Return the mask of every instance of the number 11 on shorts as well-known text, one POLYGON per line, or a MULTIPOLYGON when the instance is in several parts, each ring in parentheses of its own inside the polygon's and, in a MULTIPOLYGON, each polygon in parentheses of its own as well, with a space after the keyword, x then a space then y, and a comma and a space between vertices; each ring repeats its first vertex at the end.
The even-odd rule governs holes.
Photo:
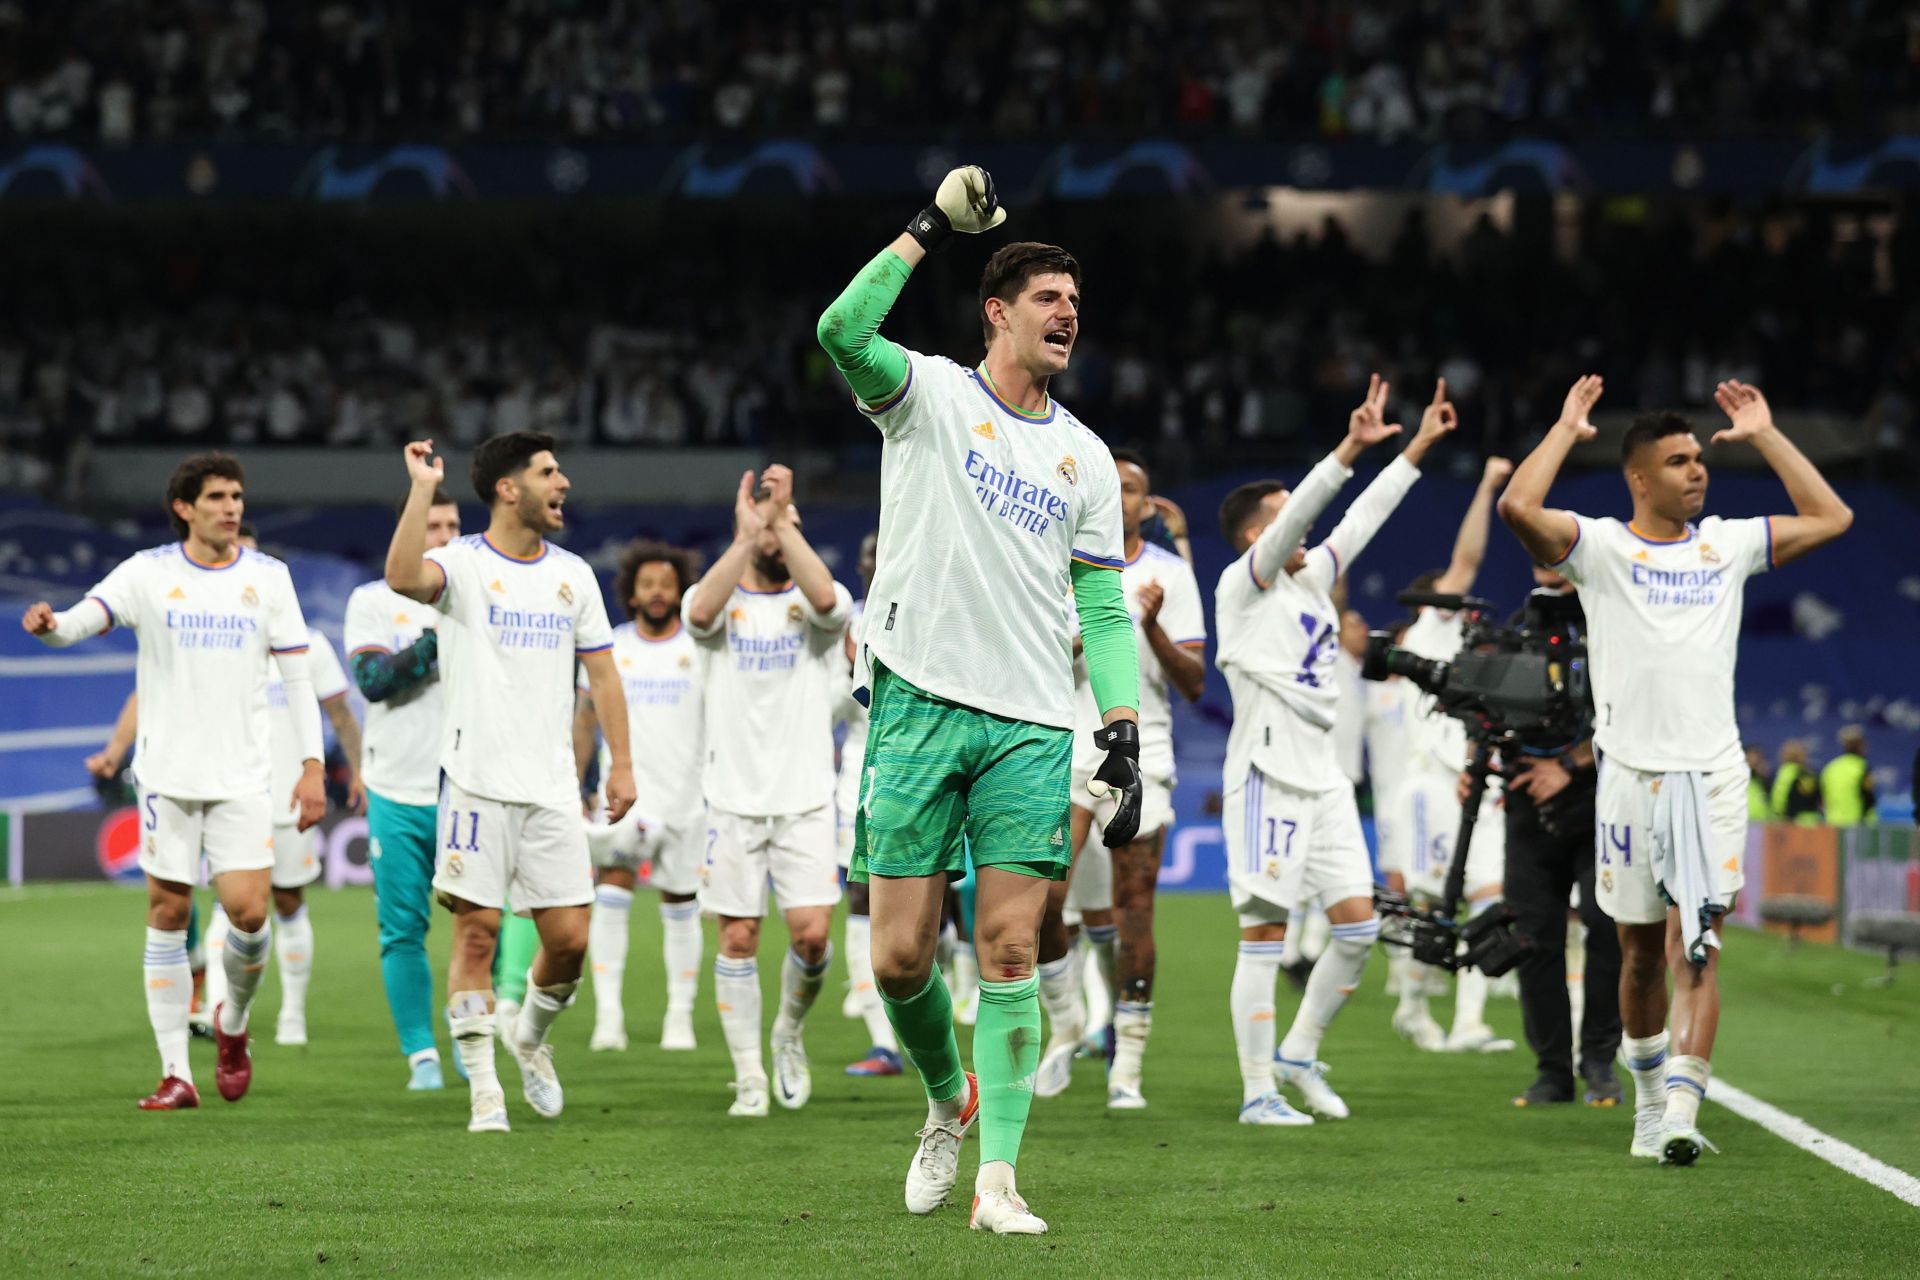
POLYGON ((447 850, 457 852, 478 852, 478 811, 456 811, 451 811, 450 823, 446 846, 447 850), (467 819, 467 838, 464 844, 460 841, 463 817, 467 819))

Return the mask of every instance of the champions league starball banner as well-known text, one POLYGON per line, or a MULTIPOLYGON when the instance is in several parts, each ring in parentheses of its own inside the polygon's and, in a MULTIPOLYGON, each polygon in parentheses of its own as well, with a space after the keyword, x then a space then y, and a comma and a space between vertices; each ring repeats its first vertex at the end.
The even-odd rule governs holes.
MULTIPOLYGON (((20 814, 12 815, 8 831, 11 846, 10 877, 14 883, 34 881, 110 881, 138 888, 145 883, 139 864, 141 826, 137 807, 129 805, 111 810, 20 814)), ((323 871, 321 883, 330 888, 372 884, 367 818, 333 811, 322 821, 316 835, 323 871)))

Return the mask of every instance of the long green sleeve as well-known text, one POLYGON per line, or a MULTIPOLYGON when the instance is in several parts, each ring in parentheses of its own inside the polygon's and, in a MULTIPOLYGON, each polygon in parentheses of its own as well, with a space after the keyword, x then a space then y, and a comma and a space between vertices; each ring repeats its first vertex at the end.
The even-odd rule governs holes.
POLYGON ((906 352, 892 341, 878 336, 878 328, 910 277, 911 267, 889 248, 881 252, 863 268, 820 317, 816 329, 818 341, 862 401, 871 406, 878 406, 903 388, 910 370, 906 352))
POLYGON ((1091 686, 1102 716, 1117 707, 1137 709, 1139 705, 1139 658, 1133 623, 1127 611, 1118 571, 1074 561, 1071 566, 1072 583, 1091 686))

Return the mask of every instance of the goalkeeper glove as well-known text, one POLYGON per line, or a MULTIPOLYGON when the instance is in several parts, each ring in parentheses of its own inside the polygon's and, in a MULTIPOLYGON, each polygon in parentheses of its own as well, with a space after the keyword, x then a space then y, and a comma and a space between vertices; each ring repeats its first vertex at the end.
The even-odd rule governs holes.
POLYGON ((1112 793, 1117 796, 1116 812, 1102 831, 1103 843, 1110 848, 1126 845, 1136 837, 1140 821, 1143 799, 1143 784, 1139 761, 1139 739, 1137 722, 1122 720, 1095 731, 1095 746, 1106 753, 1106 758, 1087 783, 1088 792, 1098 799, 1112 793))
POLYGON ((933 252, 954 232, 977 234, 1002 224, 1006 218, 1006 210, 999 205, 990 173, 978 166, 966 166, 950 171, 941 182, 933 202, 911 220, 906 230, 927 252, 933 252))

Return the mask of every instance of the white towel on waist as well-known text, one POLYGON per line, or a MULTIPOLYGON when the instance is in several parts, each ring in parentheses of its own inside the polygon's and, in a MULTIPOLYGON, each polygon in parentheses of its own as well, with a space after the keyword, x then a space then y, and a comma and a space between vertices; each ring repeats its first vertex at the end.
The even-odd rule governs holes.
POLYGON ((1731 904, 1717 900, 1714 894, 1705 774, 1692 771, 1665 772, 1655 783, 1651 821, 1652 875, 1667 898, 1679 909, 1686 955, 1693 964, 1702 965, 1707 961, 1707 948, 1720 948, 1721 942, 1712 926, 1714 919, 1731 904))

